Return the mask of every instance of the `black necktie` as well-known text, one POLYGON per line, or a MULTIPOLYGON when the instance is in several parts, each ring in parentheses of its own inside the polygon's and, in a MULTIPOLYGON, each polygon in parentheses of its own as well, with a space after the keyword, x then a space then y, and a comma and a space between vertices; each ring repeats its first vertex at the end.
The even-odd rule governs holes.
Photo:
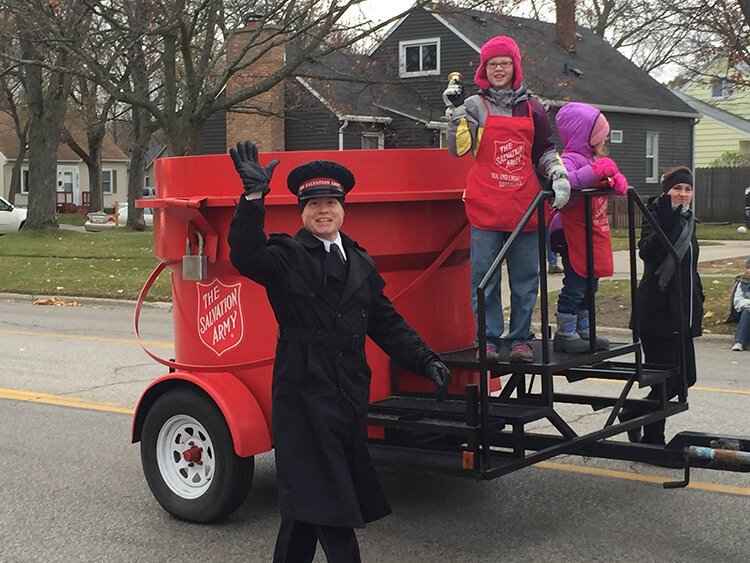
POLYGON ((331 244, 329 250, 329 255, 327 261, 327 274, 337 279, 342 282, 346 280, 346 266, 340 248, 335 244, 331 244))

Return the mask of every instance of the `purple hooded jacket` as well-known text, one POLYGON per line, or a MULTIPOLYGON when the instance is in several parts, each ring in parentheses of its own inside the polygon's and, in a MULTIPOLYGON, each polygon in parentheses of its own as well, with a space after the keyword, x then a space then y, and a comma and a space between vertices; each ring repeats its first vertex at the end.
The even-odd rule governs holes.
MULTIPOLYGON (((556 119, 557 130, 564 147, 561 158, 565 167, 572 190, 580 190, 592 187, 597 181, 596 176, 589 165, 595 160, 593 152, 594 148, 589 143, 590 136, 597 118, 600 114, 599 110, 587 104, 572 102, 565 105, 557 112, 556 119)), ((551 248, 556 252, 562 251, 565 245, 564 238, 561 231, 563 227, 561 214, 554 212, 549 225, 551 248)), ((578 203, 575 194, 567 205, 571 207, 578 203)))
POLYGON ((589 165, 594 160, 593 147, 588 143, 596 120, 600 113, 598 109, 583 103, 572 102, 567 104, 560 109, 556 116, 556 123, 559 135, 564 145, 564 149, 561 155, 562 160, 567 172, 572 190, 579 190, 591 187, 598 181, 589 165))

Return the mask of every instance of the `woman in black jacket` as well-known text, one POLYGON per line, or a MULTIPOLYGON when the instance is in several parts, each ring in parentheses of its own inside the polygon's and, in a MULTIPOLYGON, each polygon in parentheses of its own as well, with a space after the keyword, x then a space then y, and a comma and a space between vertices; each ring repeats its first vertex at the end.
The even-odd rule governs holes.
MULTIPOLYGON (((644 220, 638 245, 640 258, 644 261, 644 273, 637 290, 637 323, 646 363, 676 366, 680 365, 680 340, 685 350, 685 377, 688 387, 696 383, 696 365, 693 339, 701 335, 704 298, 700 276, 697 271, 699 248, 696 236, 693 211, 689 208, 693 194, 693 179, 691 171, 684 166, 668 170, 662 177, 663 194, 648 201, 649 209, 681 258, 678 264, 667 250, 651 224, 644 220), (679 267, 683 287, 678 287, 677 273, 679 267)), ((642 438, 639 429, 628 433, 631 441, 665 445, 665 420, 644 426, 642 438)), ((654 386, 646 398, 656 399, 660 397, 662 385, 666 385, 666 398, 671 399, 677 396, 682 384, 680 376, 672 376, 663 384, 654 386)), ((622 413, 622 420, 633 418, 638 414, 631 411, 622 413)))

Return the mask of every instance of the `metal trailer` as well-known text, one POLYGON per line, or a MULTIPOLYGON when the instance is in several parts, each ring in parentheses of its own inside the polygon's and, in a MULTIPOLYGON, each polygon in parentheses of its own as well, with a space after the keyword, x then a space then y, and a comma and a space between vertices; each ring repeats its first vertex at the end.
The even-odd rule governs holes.
MULTIPOLYGON (((637 331, 628 342, 613 342, 608 350, 596 351, 596 306, 592 295, 589 353, 572 355, 554 352, 551 347, 543 228, 539 232, 541 338, 534 343, 534 362, 527 364, 510 363, 507 353, 497 362, 488 362, 485 351, 484 288, 495 270, 500 267, 517 234, 535 213, 543 226, 544 208, 552 192, 539 192, 478 288, 479 343, 474 343, 475 323, 469 300, 468 229, 461 198, 469 159, 453 159, 442 149, 261 154, 261 160, 281 159, 267 200, 267 231, 295 232, 300 226, 296 200, 282 185, 287 172, 300 163, 315 159, 337 160, 355 172, 358 187, 347 196, 345 231, 367 248, 387 282, 386 292, 409 322, 441 356, 453 374, 448 400, 437 403, 430 383, 396 366, 368 340, 366 350, 373 373, 368 417, 370 453, 375 463, 488 480, 563 454, 647 462, 684 469, 684 479, 663 484, 667 487, 686 486, 693 467, 738 471, 750 471, 750 438, 681 431, 664 447, 625 441, 626 431, 688 410, 686 381, 675 401, 631 398, 631 390, 656 385, 683 374, 684 356, 679 367, 643 364, 637 331), (576 433, 559 408, 565 405, 581 405, 608 413, 602 428, 583 434, 576 433), (622 383, 616 395, 562 393, 555 390, 555 376, 571 382, 599 379, 622 383), (637 406, 643 414, 624 423, 617 420, 624 406, 637 406), (554 430, 547 433, 528 428, 541 420, 554 430)), ((236 273, 228 258, 227 232, 241 186, 227 155, 161 159, 156 166, 156 197, 138 204, 155 208, 155 253, 161 262, 143 287, 135 312, 135 329, 138 336, 140 309, 151 285, 165 268, 171 271, 176 358, 163 359, 143 346, 148 354, 170 369, 145 389, 134 416, 132 440, 140 443, 144 474, 155 497, 165 509, 180 519, 201 522, 217 521, 239 507, 251 487, 254 456, 270 450, 271 369, 277 328, 263 289, 236 273)), ((637 206, 673 254, 674 250, 632 187, 628 194, 631 305, 635 305, 636 269, 634 214, 637 206)), ((591 232, 586 233, 587 263, 594 263, 591 232)), ((585 190, 586 214, 591 215, 590 197, 602 191, 585 190)))

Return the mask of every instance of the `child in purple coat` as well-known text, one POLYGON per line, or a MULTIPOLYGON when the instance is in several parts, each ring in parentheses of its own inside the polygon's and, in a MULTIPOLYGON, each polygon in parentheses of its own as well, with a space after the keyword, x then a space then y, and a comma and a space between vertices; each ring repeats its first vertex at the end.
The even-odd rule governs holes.
MULTIPOLYGON (((607 157, 604 144, 609 133, 609 125, 605 117, 598 109, 586 104, 574 102, 561 107, 556 116, 558 133, 565 147, 561 155, 571 186, 573 195, 566 206, 554 214, 550 222, 550 236, 553 250, 561 252, 564 269, 563 287, 558 300, 557 329, 553 342, 555 352, 578 353, 589 351, 589 322, 587 276, 589 269, 593 267, 594 281, 593 292, 597 290, 598 278, 611 276, 613 272, 612 250, 607 212, 608 203, 606 194, 591 196, 593 255, 593 265, 587 264, 586 245, 586 226, 584 197, 576 196, 576 191, 594 187, 611 187, 618 196, 627 194, 627 181, 611 158, 607 157)), ((603 338, 596 338, 596 349, 607 349, 610 343, 603 338)))

